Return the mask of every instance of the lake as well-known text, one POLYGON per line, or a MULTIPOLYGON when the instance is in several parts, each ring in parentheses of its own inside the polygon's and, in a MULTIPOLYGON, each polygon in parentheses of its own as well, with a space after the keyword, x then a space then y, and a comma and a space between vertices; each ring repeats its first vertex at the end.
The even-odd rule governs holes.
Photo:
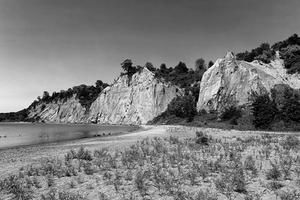
POLYGON ((0 123, 0 149, 11 147, 15 147, 19 146, 36 144, 69 140, 91 137, 98 136, 103 136, 112 135, 135 130, 137 127, 130 126, 126 125, 107 125, 85 124, 55 124, 33 123, 0 123))

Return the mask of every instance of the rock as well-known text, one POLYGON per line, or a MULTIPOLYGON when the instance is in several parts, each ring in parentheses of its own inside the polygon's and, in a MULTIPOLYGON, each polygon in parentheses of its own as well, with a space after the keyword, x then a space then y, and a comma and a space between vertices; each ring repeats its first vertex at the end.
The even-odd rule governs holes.
POLYGON ((92 122, 114 124, 144 124, 151 120, 166 110, 168 105, 172 99, 179 95, 183 94, 180 88, 171 84, 155 78, 155 74, 146 68, 144 68, 139 72, 135 73, 130 79, 127 75, 120 76, 111 86, 104 89, 99 96, 91 106, 88 120, 92 122))
POLYGON ((64 123, 81 123, 86 121, 86 108, 85 108, 80 104, 79 100, 74 97, 77 95, 73 95, 73 96, 65 101, 64 100, 60 100, 57 102, 52 102, 45 104, 46 103, 39 104, 34 108, 30 108, 29 113, 29 118, 39 119, 39 121, 49 122, 64 123))
POLYGON ((260 93, 269 92, 275 85, 282 84, 290 86, 292 88, 296 89, 300 88, 300 75, 298 74, 291 75, 287 74, 282 61, 277 55, 276 59, 269 64, 265 64, 258 61, 249 62, 236 60, 235 56, 230 52, 222 59, 218 59, 213 66, 204 73, 200 86, 199 99, 197 103, 197 110, 199 111, 204 109, 209 112, 216 111, 220 113, 231 106, 243 106, 247 107, 249 105, 252 92, 260 93))

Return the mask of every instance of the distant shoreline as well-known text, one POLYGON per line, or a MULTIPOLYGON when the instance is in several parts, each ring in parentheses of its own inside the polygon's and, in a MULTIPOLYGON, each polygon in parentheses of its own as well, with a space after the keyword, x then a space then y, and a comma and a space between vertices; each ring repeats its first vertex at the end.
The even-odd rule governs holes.
POLYGON ((81 140, 87 138, 104 138, 110 136, 118 136, 134 132, 143 130, 142 126, 132 125, 113 125, 103 124, 105 125, 97 124, 85 124, 45 123, 30 123, 8 122, 0 122, 0 151, 3 150, 16 148, 20 148, 29 146, 42 145, 54 143, 67 142, 81 140), (13 127, 16 126, 16 131, 10 130, 10 132, 2 132, 1 127, 8 128, 13 127), (61 130, 55 130, 51 131, 52 125, 54 128, 58 128, 54 125, 61 126, 61 130), (27 129, 23 134, 22 132, 22 124, 27 129), (40 129, 48 131, 44 132, 39 132, 35 129, 40 129), (32 133, 28 131, 31 127, 31 125, 33 129, 32 133), (79 127, 83 126, 87 126, 86 128, 84 127, 76 129, 77 125, 79 127))

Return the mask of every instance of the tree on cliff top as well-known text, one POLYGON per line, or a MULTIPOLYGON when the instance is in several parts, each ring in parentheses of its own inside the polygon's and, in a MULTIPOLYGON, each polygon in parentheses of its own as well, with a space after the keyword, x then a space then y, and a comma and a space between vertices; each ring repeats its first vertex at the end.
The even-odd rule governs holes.
POLYGON ((126 74, 130 77, 135 73, 137 72, 137 67, 133 66, 133 64, 131 60, 132 59, 125 59, 121 64, 121 66, 125 72, 125 74, 126 74))
POLYGON ((195 63, 195 71, 199 71, 207 69, 206 68, 206 64, 204 59, 202 58, 200 58, 196 60, 195 63))

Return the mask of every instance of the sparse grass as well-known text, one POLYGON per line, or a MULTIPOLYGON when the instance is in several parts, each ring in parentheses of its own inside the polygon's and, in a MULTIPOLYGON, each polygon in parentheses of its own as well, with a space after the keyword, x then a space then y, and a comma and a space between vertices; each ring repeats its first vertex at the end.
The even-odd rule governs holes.
POLYGON ((290 192, 286 190, 291 184, 296 186, 300 178, 300 157, 299 148, 295 144, 295 137, 291 138, 280 135, 265 134, 260 136, 256 135, 240 138, 217 138, 203 131, 197 131, 194 137, 180 138, 173 136, 162 138, 157 137, 144 139, 132 145, 121 150, 110 150, 105 148, 92 151, 82 148, 75 150, 68 151, 63 158, 44 158, 37 162, 19 170, 18 175, 12 175, 0 180, 0 194, 10 195, 14 198, 24 199, 63 200, 79 200, 84 199, 91 193, 96 195, 96 199, 174 199, 203 200, 232 199, 258 200, 260 195, 248 190, 252 184, 256 184, 268 194, 278 193, 279 197, 283 200, 297 199, 300 189, 290 192))

